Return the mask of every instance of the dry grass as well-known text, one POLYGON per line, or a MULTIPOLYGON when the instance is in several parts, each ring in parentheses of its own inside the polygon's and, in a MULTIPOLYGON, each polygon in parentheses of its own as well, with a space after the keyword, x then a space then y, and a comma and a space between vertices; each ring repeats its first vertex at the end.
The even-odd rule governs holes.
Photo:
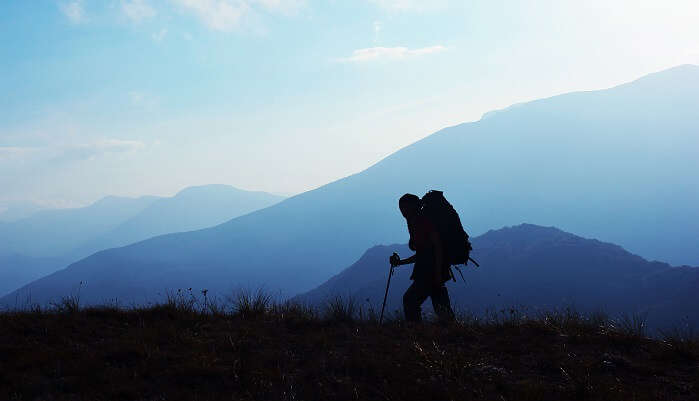
POLYGON ((5 400, 471 400, 615 400, 694 400, 699 389, 699 349, 696 335, 686 329, 666 334, 663 340, 648 339, 638 332, 639 321, 629 317, 628 327, 601 314, 585 316, 569 309, 528 317, 511 310, 484 319, 465 315, 450 326, 427 323, 414 326, 396 318, 379 327, 374 314, 355 301, 333 300, 324 311, 292 303, 275 303, 262 292, 241 293, 224 303, 184 291, 172 294, 165 304, 144 308, 121 309, 116 304, 99 308, 81 308, 73 302, 61 303, 52 309, 0 313, 0 399, 5 400))

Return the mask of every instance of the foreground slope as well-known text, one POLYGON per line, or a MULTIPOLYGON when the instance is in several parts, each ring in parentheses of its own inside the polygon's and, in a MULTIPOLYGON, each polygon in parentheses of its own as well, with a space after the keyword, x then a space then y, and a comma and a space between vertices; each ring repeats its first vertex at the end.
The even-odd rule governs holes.
MULTIPOLYGON (((525 224, 492 231, 473 239, 474 257, 482 266, 476 269, 472 264, 463 270, 465 281, 454 271, 456 280, 447 283, 454 307, 481 315, 489 311, 516 308, 525 313, 571 307, 587 312, 605 311, 615 316, 624 314, 644 316, 652 328, 673 327, 683 324, 699 327, 699 309, 691 299, 699 290, 699 268, 685 267, 673 267, 665 263, 650 262, 615 245, 573 235, 554 228, 525 224)), ((337 297, 351 297, 360 303, 376 307, 382 303, 388 272, 387 257, 394 251, 405 257, 411 254, 406 245, 372 247, 356 262, 314 290, 298 296, 296 300, 316 305, 322 305, 337 297)), ((387 307, 389 311, 402 310, 401 297, 410 284, 409 276, 413 266, 397 267, 392 280, 387 307)), ((431 312, 432 308, 428 301, 423 307, 424 311, 431 312)))
POLYGON ((0 314, 0 369, 0 399, 33 400, 421 400, 695 400, 699 385, 699 343, 677 337, 659 341, 642 338, 634 331, 616 330, 604 319, 588 320, 575 315, 552 315, 532 320, 509 317, 499 321, 481 322, 467 321, 447 327, 436 325, 412 326, 396 320, 381 327, 374 321, 350 321, 333 312, 324 320, 305 311, 286 306, 256 313, 204 314, 182 308, 165 306, 131 311, 104 310, 68 311, 61 313, 0 314))
POLYGON ((422 193, 431 188, 442 189, 460 213, 467 229, 476 236, 490 228, 527 222, 554 226, 585 236, 613 242, 647 258, 665 260, 675 264, 699 264, 699 207, 699 158, 695 157, 698 148, 699 66, 681 66, 607 90, 573 93, 526 103, 499 112, 477 122, 447 128, 393 154, 367 170, 210 229, 162 236, 122 248, 99 252, 32 286, 46 297, 60 296, 82 280, 89 280, 91 288, 85 294, 89 299, 117 297, 132 300, 153 296, 153 288, 201 287, 223 292, 235 287, 265 285, 272 291, 280 290, 287 295, 312 289, 337 272, 336 266, 348 265, 366 249, 376 244, 406 242, 405 225, 396 208, 397 197, 406 192, 422 193))

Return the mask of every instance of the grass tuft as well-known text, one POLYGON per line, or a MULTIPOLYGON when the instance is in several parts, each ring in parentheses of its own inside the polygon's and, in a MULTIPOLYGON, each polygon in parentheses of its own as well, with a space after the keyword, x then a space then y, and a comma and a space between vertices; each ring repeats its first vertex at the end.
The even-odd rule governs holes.
POLYGON ((647 337, 647 313, 634 313, 630 314, 622 314, 613 324, 617 331, 631 338, 642 338, 647 337))
POLYGON ((79 297, 75 296, 63 296, 59 301, 55 301, 50 303, 51 308, 56 312, 61 313, 77 313, 80 309, 80 301, 79 297))
POLYGON ((272 297, 262 289, 257 289, 256 291, 252 292, 248 290, 240 290, 232 297, 233 309, 234 313, 244 319, 256 319, 264 316, 271 310, 272 302, 272 297))
POLYGON ((340 322, 349 323, 354 321, 357 319, 358 309, 357 304, 354 298, 350 296, 345 298, 338 296, 331 299, 327 302, 324 312, 324 316, 325 320, 333 322, 340 322))

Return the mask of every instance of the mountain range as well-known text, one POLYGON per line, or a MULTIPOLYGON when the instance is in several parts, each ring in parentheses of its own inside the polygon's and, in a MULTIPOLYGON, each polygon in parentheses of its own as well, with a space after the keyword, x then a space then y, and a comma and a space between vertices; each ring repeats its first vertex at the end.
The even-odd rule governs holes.
POLYGON ((0 223, 0 254, 17 253, 37 257, 54 257, 63 256, 84 243, 116 227, 124 221, 134 216, 159 199, 151 196, 136 198, 130 198, 110 196, 102 199, 86 207, 79 208, 48 210, 39 211, 26 218, 6 223, 0 223))
POLYGON ((189 187, 179 192, 172 197, 158 199, 134 216, 125 221, 109 231, 88 241, 80 247, 72 252, 76 256, 87 255, 103 249, 118 247, 149 238, 169 233, 191 231, 206 228, 272 205, 284 199, 283 197, 259 191, 246 191, 226 185, 204 185, 206 186, 189 187))
POLYGON ((405 242, 407 238, 404 222, 397 209, 397 199, 405 192, 421 194, 430 189, 441 189, 455 206, 470 234, 479 235, 494 227, 508 226, 526 221, 618 244, 647 259, 667 261, 674 265, 699 265, 699 195, 698 120, 695 113, 699 108, 699 67, 687 65, 656 73, 610 89, 566 94, 525 103, 493 113, 478 121, 447 128, 402 149, 364 171, 211 228, 160 236, 123 247, 100 251, 24 288, 46 299, 62 295, 82 280, 90 283, 81 295, 94 303, 108 297, 140 302, 167 288, 205 288, 221 294, 239 286, 262 286, 287 296, 314 289, 375 244, 405 242))
POLYGON ((121 246, 166 233, 195 230, 221 223, 230 219, 279 202, 283 197, 261 192, 241 190, 227 185, 208 185, 186 188, 172 197, 145 197, 134 199, 129 198, 107 197, 87 207, 61 210, 49 210, 38 212, 27 218, 8 223, 0 223, 0 295, 36 279, 65 267, 71 262, 81 259, 99 250, 121 246))

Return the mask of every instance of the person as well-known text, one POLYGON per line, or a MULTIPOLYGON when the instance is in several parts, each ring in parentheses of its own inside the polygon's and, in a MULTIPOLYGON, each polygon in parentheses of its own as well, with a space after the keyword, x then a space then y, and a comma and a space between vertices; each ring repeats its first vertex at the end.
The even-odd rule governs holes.
POLYGON ((393 255, 388 262, 395 266, 414 264, 413 271, 410 278, 413 282, 403 295, 403 305, 406 320, 417 322, 421 321, 421 306, 428 297, 431 299, 435 313, 441 321, 451 321, 454 317, 445 283, 450 279, 450 270, 444 256, 444 248, 435 225, 425 216, 420 213, 420 198, 413 194, 404 194, 399 201, 399 209, 407 222, 410 238, 409 247, 416 253, 405 260, 393 255))

